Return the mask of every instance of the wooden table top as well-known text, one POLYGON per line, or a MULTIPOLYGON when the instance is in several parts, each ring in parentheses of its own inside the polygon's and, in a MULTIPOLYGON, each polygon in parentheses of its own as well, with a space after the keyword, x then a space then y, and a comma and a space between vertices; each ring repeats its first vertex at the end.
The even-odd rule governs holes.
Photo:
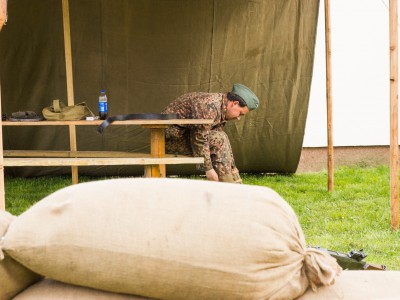
MULTIPOLYGON (((212 124, 213 120, 211 119, 174 119, 162 120, 156 119, 152 120, 146 119, 139 119, 135 120, 115 121, 109 125, 197 125, 212 124)), ((83 126, 87 125, 98 126, 102 124, 105 120, 97 120, 89 121, 91 120, 68 121, 50 121, 45 120, 41 121, 26 122, 22 121, 0 121, 0 125, 7 126, 53 126, 72 125, 83 126)))

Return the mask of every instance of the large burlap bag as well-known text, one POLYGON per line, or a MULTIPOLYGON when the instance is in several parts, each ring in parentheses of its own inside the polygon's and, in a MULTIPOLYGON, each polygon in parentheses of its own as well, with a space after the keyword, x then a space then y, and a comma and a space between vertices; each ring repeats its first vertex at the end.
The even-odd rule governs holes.
POLYGON ((161 299, 290 299, 301 295, 309 285, 332 284, 340 268, 332 257, 315 249, 307 249, 303 233, 293 210, 278 194, 269 188, 194 180, 166 179, 115 179, 80 184, 57 191, 36 204, 20 216, 10 227, 4 243, 4 250, 27 267, 50 278, 68 283, 114 292, 132 294, 161 299))
MULTIPOLYGON (((6 300, 10 299, 19 292, 25 288, 29 286, 35 282, 40 279, 40 277, 24 267, 13 259, 0 251, 0 300, 6 300)), ((0 210, 0 246, 3 241, 6 233, 9 226, 16 217, 5 211, 0 210)))
POLYGON ((335 284, 331 286, 322 287, 315 292, 311 290, 307 290, 305 294, 298 298, 298 300, 318 300, 322 299, 337 300, 341 299, 352 300, 357 300, 361 299, 366 300, 389 299, 393 300, 400 299, 400 271, 350 271, 347 270, 342 272, 341 276, 337 280, 335 284))
POLYGON ((142 300, 151 299, 138 296, 114 293, 97 290, 63 283, 49 279, 45 279, 31 286, 13 298, 13 300, 142 300))

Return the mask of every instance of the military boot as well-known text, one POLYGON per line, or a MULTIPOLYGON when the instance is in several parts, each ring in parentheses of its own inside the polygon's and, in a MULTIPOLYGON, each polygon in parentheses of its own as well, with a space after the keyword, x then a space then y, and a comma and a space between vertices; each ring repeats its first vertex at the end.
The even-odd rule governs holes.
POLYGON ((235 181, 232 175, 233 174, 225 174, 227 175, 223 175, 219 176, 219 181, 222 182, 235 183, 235 181))

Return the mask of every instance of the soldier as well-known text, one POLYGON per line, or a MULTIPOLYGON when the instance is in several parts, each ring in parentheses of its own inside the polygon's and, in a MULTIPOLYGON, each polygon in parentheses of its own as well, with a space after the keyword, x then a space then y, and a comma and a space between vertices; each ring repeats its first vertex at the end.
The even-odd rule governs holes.
POLYGON ((163 113, 177 113, 179 118, 183 119, 187 118, 212 119, 213 123, 209 125, 175 125, 166 129, 166 149, 167 153, 172 153, 204 157, 204 164, 196 166, 199 170, 204 171, 208 180, 228 182, 242 183, 242 181, 235 163, 230 143, 227 134, 223 131, 226 121, 234 120, 238 120, 252 110, 256 109, 259 105, 259 101, 256 95, 247 87, 241 84, 234 84, 231 92, 225 93, 206 93, 198 92, 185 94, 179 97, 171 103, 164 109, 163 113))

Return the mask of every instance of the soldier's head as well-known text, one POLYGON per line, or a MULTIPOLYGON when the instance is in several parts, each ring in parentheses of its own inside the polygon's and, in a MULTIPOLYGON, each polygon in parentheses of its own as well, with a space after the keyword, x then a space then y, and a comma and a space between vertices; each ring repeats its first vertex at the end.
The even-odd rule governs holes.
POLYGON ((246 115, 248 112, 257 108, 259 104, 259 101, 256 95, 247 87, 241 84, 234 84, 231 92, 227 92, 228 103, 226 115, 226 120, 240 120, 240 117, 246 115))

